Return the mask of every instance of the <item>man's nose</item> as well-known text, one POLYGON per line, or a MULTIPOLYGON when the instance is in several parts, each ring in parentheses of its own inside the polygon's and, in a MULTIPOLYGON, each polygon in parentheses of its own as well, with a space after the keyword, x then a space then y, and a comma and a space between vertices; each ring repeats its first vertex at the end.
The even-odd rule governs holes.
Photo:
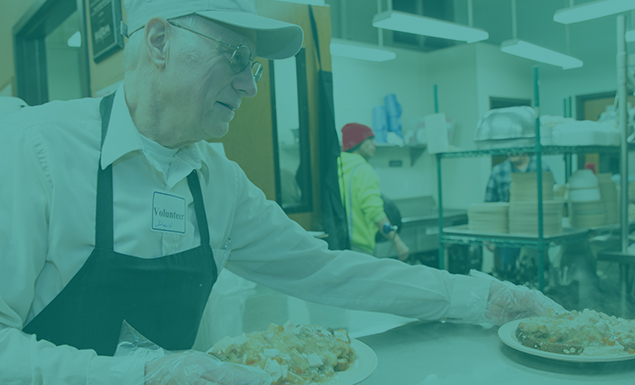
POLYGON ((247 66, 242 72, 238 74, 233 84, 234 88, 242 95, 240 96, 251 98, 256 96, 258 90, 254 76, 252 71, 251 66, 247 66))

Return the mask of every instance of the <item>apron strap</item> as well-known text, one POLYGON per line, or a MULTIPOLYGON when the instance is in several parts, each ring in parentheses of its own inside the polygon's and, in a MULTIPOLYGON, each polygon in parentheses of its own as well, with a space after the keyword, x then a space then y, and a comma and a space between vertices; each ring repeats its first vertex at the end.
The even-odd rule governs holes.
MULTIPOLYGON (((98 165, 96 212, 96 221, 95 248, 113 250, 114 248, 114 230, 113 211, 112 166, 110 165, 104 170, 101 169, 101 154, 98 165)), ((110 119, 111 112, 115 96, 115 93, 103 98, 100 104, 100 111, 102 118, 100 154, 105 139, 110 119)))
POLYGON ((188 176, 188 185, 193 198, 198 225, 202 245, 209 245, 210 241, 208 225, 207 219, 204 207, 200 183, 196 170, 193 170, 188 176))

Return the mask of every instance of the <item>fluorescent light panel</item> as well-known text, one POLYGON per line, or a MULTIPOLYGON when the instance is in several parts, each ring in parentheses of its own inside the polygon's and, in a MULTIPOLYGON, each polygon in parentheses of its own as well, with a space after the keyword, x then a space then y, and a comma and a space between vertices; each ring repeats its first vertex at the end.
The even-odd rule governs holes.
POLYGON ((488 39, 489 35, 487 31, 480 29, 445 21, 392 10, 381 13, 374 16, 373 21, 373 26, 379 28, 441 38, 455 40, 464 41, 471 43, 488 39))
POLYGON ((564 69, 569 69, 582 67, 583 63, 582 61, 576 58, 554 51, 517 39, 504 41, 501 45, 501 51, 514 55, 528 59, 544 63, 562 67, 564 69))
POLYGON ((325 4, 324 0, 277 0, 280 1, 294 3, 302 4, 317 5, 323 6, 325 4))
POLYGON ((626 42, 634 42, 635 40, 635 30, 631 30, 626 33, 625 38, 626 42))
POLYGON ((364 45, 348 41, 336 39, 332 39, 330 47, 331 55, 335 56, 344 57, 363 60, 380 62, 395 59, 396 55, 394 52, 368 45, 364 45))
POLYGON ((630 10, 635 9, 635 0, 598 0, 567 8, 558 10, 554 15, 553 20, 560 23, 567 24, 576 23, 602 17, 613 14, 624 12, 630 10))

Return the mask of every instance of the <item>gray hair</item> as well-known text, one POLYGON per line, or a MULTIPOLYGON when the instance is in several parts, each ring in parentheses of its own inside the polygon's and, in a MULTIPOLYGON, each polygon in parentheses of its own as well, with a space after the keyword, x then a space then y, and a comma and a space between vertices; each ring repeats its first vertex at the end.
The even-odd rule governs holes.
MULTIPOLYGON (((139 55, 141 50, 145 28, 144 28, 131 35, 126 44, 124 50, 124 68, 126 72, 135 69, 139 62, 139 55)), ((196 30, 201 28, 203 24, 202 18, 194 14, 192 14, 173 19, 172 20, 177 21, 180 26, 196 30)), ((185 54, 188 59, 193 61, 199 58, 196 52, 192 50, 188 50, 185 54)))

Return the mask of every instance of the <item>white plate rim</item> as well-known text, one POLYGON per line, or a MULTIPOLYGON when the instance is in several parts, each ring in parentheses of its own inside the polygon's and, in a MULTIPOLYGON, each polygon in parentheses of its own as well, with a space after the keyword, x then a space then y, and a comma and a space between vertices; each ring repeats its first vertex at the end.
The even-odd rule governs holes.
POLYGON ((376 369, 378 361, 376 354, 369 346, 358 340, 351 338, 351 346, 355 351, 357 359, 353 367, 343 372, 337 372, 337 376, 333 379, 323 384, 325 385, 353 385, 358 384, 368 378, 376 369))
POLYGON ((605 354, 607 355, 593 355, 593 356, 581 354, 582 355, 567 355, 543 351, 535 349, 523 345, 516 339, 515 332, 519 323, 528 320, 527 318, 509 322, 501 326, 498 331, 499 338, 504 344, 516 350, 533 355, 545 358, 562 361, 573 362, 611 362, 635 359, 635 354, 625 355, 605 354))

